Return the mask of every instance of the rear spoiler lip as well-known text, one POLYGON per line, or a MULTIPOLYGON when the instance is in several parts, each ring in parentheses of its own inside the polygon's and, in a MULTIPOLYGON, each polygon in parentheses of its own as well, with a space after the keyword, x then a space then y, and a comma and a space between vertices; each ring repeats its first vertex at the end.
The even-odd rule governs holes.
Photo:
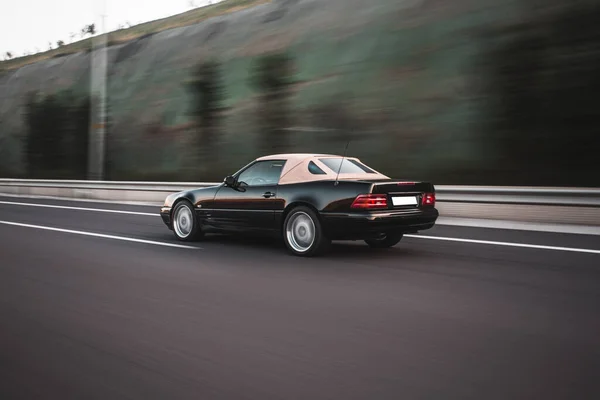
POLYGON ((392 181, 370 182, 370 192, 373 192, 373 189, 379 186, 386 185, 395 185, 400 188, 413 185, 426 185, 430 187, 432 193, 435 193, 435 187, 432 182, 426 181, 419 181, 397 180, 390 180, 392 181))
POLYGON ((398 180, 392 180, 388 181, 372 182, 372 185, 376 186, 383 185, 391 185, 406 186, 411 185, 426 184, 431 185, 431 183, 426 181, 418 181, 398 180))

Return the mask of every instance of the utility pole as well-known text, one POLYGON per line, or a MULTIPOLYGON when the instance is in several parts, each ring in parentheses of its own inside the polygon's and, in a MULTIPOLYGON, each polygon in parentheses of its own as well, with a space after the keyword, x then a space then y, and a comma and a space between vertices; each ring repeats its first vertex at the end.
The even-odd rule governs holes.
POLYGON ((90 54, 90 81, 91 107, 88 156, 88 180, 103 180, 105 175, 106 125, 107 59, 107 35, 105 22, 106 16, 106 0, 102 0, 102 10, 100 14, 101 20, 101 26, 96 37, 92 37, 92 51, 90 54))

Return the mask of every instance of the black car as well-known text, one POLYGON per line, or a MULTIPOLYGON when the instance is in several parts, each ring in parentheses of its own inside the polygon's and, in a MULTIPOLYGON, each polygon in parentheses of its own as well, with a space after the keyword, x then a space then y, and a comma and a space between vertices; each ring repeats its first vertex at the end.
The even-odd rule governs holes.
POLYGON ((282 237, 287 248, 295 256, 312 256, 321 253, 334 240, 363 240, 372 248, 385 248, 395 246, 406 233, 413 233, 433 227, 439 214, 435 206, 435 189, 431 183, 394 180, 365 165, 358 158, 316 154, 282 154, 258 158, 233 175, 227 176, 222 184, 180 192, 168 196, 161 210, 162 219, 179 241, 196 241, 208 233, 235 233, 272 234, 282 237))

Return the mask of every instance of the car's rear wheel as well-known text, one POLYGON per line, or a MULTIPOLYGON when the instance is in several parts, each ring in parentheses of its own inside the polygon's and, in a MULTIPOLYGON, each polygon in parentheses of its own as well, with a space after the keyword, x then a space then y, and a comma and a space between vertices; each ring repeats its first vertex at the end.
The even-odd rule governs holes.
POLYGON ((373 248, 389 248, 394 246, 400 242, 403 237, 403 234, 397 233, 386 233, 377 238, 364 240, 368 245, 373 248))
POLYGON ((181 241, 193 241, 197 240, 202 236, 202 232, 192 205, 187 201, 182 201, 177 203, 172 214, 173 218, 172 222, 173 226, 173 231, 177 239, 181 241))
POLYGON ((324 234, 317 214, 310 208, 303 206, 299 206, 290 211, 285 219, 283 227, 283 236, 286 247, 293 255, 308 257, 317 255, 323 252, 331 242, 324 234))

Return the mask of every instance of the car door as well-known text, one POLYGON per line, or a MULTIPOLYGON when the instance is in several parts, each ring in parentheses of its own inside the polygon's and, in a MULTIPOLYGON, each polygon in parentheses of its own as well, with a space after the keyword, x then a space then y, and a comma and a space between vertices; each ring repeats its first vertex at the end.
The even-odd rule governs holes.
POLYGON ((278 229, 275 225, 275 212, 284 208, 284 202, 276 196, 279 179, 286 160, 266 160, 253 163, 236 175, 237 183, 235 187, 224 185, 217 192, 214 201, 212 215, 212 223, 215 228, 230 231, 266 231, 278 229))

